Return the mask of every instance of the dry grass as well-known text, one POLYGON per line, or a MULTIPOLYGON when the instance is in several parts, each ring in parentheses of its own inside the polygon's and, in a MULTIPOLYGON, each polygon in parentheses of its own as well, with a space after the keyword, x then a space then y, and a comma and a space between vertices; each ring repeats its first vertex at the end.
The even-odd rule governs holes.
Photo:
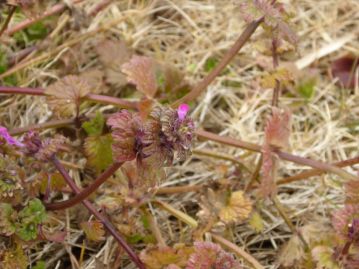
MULTIPOLYGON (((62 59, 70 60, 70 71, 83 72, 99 64, 90 48, 105 36, 125 39, 138 52, 174 64, 186 72, 189 81, 198 81, 205 74, 203 70, 206 60, 211 57, 219 59, 235 40, 244 26, 237 9, 231 0, 203 0, 199 1, 183 0, 162 0, 149 4, 145 1, 114 1, 104 10, 89 20, 88 28, 83 28, 82 32, 95 29, 113 20, 121 20, 116 26, 84 41, 75 47, 65 48, 47 60, 23 70, 18 76, 21 86, 36 85, 46 87, 53 79, 65 75, 60 63, 62 59)), ((290 107, 293 112, 293 119, 291 139, 291 151, 295 154, 329 162, 343 160, 357 155, 359 142, 358 130, 354 131, 347 127, 359 118, 359 85, 352 91, 336 87, 335 80, 328 75, 328 68, 331 60, 348 53, 359 53, 359 2, 355 0, 324 0, 320 1, 298 0, 291 3, 295 15, 294 19, 300 39, 298 53, 287 60, 282 59, 281 65, 293 60, 304 77, 316 74, 317 80, 314 97, 307 102, 297 94, 284 94, 280 99, 280 105, 290 107)), ((232 62, 225 73, 219 77, 198 100, 198 104, 192 113, 200 128, 209 128, 216 132, 260 144, 263 137, 263 124, 269 112, 271 90, 261 89, 259 79, 264 73, 263 66, 271 67, 271 58, 257 51, 262 49, 263 32, 259 31, 251 41, 232 62)), ((278 197, 298 227, 318 219, 331 217, 329 212, 343 203, 343 191, 340 185, 341 179, 330 174, 295 183, 280 186, 278 197)), ((246 223, 232 227, 229 237, 259 260, 267 268, 278 268, 276 260, 282 246, 291 236, 291 232, 272 206, 268 204, 261 206, 260 212, 265 221, 265 231, 257 235, 246 223)), ((191 159, 168 170, 168 179, 162 186, 174 186, 180 184, 197 184, 219 179, 228 175, 223 175, 220 165, 226 165, 230 174, 235 168, 231 162, 194 155, 191 159)), ((34 97, 9 96, 0 98, 0 124, 10 127, 15 127, 44 122, 52 117, 42 98, 34 97)), ((86 247, 86 255, 81 267, 85 269, 102 268, 100 264, 106 264, 118 255, 116 243, 109 237, 104 244, 86 247)), ((71 256, 70 247, 80 244, 77 240, 82 234, 78 229, 72 229, 63 248, 57 244, 46 244, 44 250, 31 255, 31 259, 40 259, 52 252, 49 268, 63 268, 61 259, 71 256)), ((190 239, 189 228, 177 221, 170 220, 168 214, 154 208, 156 219, 169 244, 190 239)), ((195 148, 233 155, 253 171, 259 155, 209 142, 197 142, 195 148)), ((188 193, 164 196, 164 200, 194 216, 198 209, 192 206, 199 201, 199 193, 188 193)), ((79 33, 66 27, 56 38, 56 45, 49 46, 48 51, 76 37, 79 33)), ((293 175, 307 168, 290 163, 280 162, 280 175, 293 175)), ((250 174, 244 171, 233 179, 242 187, 248 181, 250 174)), ((59 220, 59 226, 70 227, 72 216, 69 211, 66 219, 59 220)), ((90 0, 80 5, 86 11, 90 10, 98 1, 90 0)), ((64 14, 57 18, 59 22, 70 19, 64 14)), ((347 168, 355 173, 359 167, 347 168)), ((102 110, 111 110, 110 105, 102 110)), ((78 173, 73 172, 73 176, 78 177, 78 173)), ((135 268, 129 265, 122 268, 135 268)))

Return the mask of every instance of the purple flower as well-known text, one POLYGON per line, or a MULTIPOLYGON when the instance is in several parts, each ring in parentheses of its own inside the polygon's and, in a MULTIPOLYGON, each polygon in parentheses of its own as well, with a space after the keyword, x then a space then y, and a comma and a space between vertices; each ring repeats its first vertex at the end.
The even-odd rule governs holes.
POLYGON ((2 138, 10 145, 14 145, 19 147, 23 147, 25 145, 23 144, 11 136, 6 128, 2 126, 0 126, 0 138, 2 138))
POLYGON ((177 110, 178 118, 182 121, 184 120, 189 110, 189 105, 187 104, 183 104, 179 105, 179 106, 177 110))

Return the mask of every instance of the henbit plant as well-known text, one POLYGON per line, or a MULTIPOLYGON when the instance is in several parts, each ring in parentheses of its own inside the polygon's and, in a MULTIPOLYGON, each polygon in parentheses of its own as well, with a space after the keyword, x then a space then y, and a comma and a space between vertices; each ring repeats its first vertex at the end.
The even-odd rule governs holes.
MULTIPOLYGON (((255 229, 262 230, 261 217, 254 209, 253 202, 236 186, 224 180, 208 186, 201 200, 200 222, 155 197, 159 185, 165 178, 164 168, 187 158, 191 152, 195 137, 210 140, 260 153, 262 158, 245 190, 252 190, 256 180, 260 179, 258 191, 263 199, 270 199, 292 231, 303 254, 298 260, 306 266, 316 265, 320 268, 356 268, 359 258, 356 251, 358 247, 359 219, 357 215, 359 178, 339 168, 359 162, 357 158, 332 165, 287 153, 290 130, 290 111, 279 107, 279 98, 282 86, 290 79, 287 72, 279 69, 278 49, 283 42, 297 43, 297 38, 289 26, 289 16, 283 5, 275 1, 255 0, 241 3, 240 8, 243 16, 249 24, 236 42, 214 69, 191 90, 181 73, 175 68, 145 56, 136 55, 121 42, 106 41, 99 46, 98 55, 105 69, 104 78, 109 85, 123 86, 131 83, 142 95, 142 99, 136 102, 98 94, 106 91, 102 81, 102 75, 72 75, 62 78, 45 89, 0 86, 0 93, 46 96, 49 107, 60 120, 18 129, 10 132, 15 135, 25 133, 21 139, 15 139, 5 127, 0 126, 0 234, 8 238, 6 251, 0 252, 0 265, 6 268, 26 268, 27 264, 23 247, 39 240, 64 241, 64 231, 48 232, 53 224, 48 216, 52 210, 61 210, 82 203, 97 220, 84 221, 79 224, 89 240, 100 241, 105 237, 105 228, 126 252, 138 268, 172 269, 241 268, 239 261, 231 254, 224 251, 220 245, 230 250, 257 269, 263 268, 253 257, 218 235, 210 232, 217 222, 227 226, 248 220, 255 229), (221 136, 202 130, 196 130, 195 125, 189 114, 190 107, 186 104, 197 98, 222 71, 261 24, 271 39, 274 71, 262 80, 273 88, 272 113, 266 124, 264 145, 260 145, 221 136), (325 172, 334 173, 348 181, 346 188, 347 199, 345 207, 334 214, 329 240, 309 240, 304 228, 298 231, 276 197, 278 184, 304 179, 325 172), (147 208, 147 203, 152 203, 197 230, 192 233, 198 241, 188 245, 178 244, 172 247, 168 246, 147 208), (98 175, 95 180, 83 189, 78 186, 65 167, 66 163, 60 160, 71 154, 80 154, 87 158, 88 166, 93 169, 92 175, 98 175), (276 180, 276 165, 280 159, 312 167, 316 169, 293 177, 276 180), (99 112, 91 119, 85 116, 90 102, 114 105, 128 110, 123 109, 110 115, 103 115, 99 112), (102 204, 106 210, 100 212, 88 198, 106 181, 112 181, 113 188, 108 190, 102 204), (75 125, 75 134, 65 137, 57 133, 51 138, 42 138, 37 131, 42 129, 59 127, 75 125), (128 242, 144 241, 148 245, 138 256, 128 242), (59 198, 63 192, 67 192, 66 183, 75 196, 64 201, 50 202, 59 198), (106 211, 121 212, 122 221, 117 220, 106 211), (218 244, 203 241, 204 235, 210 235, 218 244), (114 53, 109 51, 116 46, 121 49, 114 53), (16 261, 10 261, 8 257, 16 257, 16 261), (158 246, 150 245, 157 240, 158 246)), ((189 186, 184 186, 180 191, 197 190, 189 186)), ((286 261, 289 266, 293 266, 294 262, 286 261)), ((56 13, 63 8, 58 7, 56 13)))

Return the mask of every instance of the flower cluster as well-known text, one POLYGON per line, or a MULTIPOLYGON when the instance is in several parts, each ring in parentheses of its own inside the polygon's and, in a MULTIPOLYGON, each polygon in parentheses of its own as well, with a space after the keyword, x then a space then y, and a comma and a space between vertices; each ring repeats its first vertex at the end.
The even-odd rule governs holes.
POLYGON ((112 129, 112 134, 114 142, 112 147, 116 160, 120 162, 129 161, 136 159, 138 164, 143 164, 144 161, 148 161, 152 165, 156 167, 168 166, 172 164, 177 152, 178 159, 183 160, 187 157, 190 151, 194 135, 194 124, 191 118, 188 117, 188 111, 189 107, 186 105, 182 105, 176 110, 166 107, 158 107, 154 108, 147 119, 144 121, 138 113, 133 113, 123 110, 113 115, 108 119, 107 123, 112 129))

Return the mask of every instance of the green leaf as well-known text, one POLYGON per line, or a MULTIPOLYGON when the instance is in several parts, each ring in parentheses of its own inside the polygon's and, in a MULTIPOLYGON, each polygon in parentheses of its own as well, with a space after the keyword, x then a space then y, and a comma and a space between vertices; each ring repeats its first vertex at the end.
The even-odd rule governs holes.
POLYGON ((310 79, 303 81, 297 86, 297 90, 300 95, 306 99, 311 99, 314 94, 315 90, 316 80, 312 78, 313 79, 310 79))
POLYGON ((15 211, 10 204, 5 203, 1 203, 0 206, 0 233, 8 236, 14 233, 16 229, 16 227, 14 222, 16 219, 16 213, 15 211))
POLYGON ((31 268, 35 269, 46 269, 46 263, 43 261, 38 261, 34 267, 31 268))
POLYGON ((85 130, 88 135, 101 135, 103 131, 104 123, 105 125, 105 120, 101 112, 97 111, 95 117, 89 121, 87 121, 82 124, 82 128, 85 130))
POLYGON ((252 229, 256 232, 259 233, 263 231, 264 229, 264 225, 263 220, 259 213, 254 211, 249 221, 249 224, 252 229))
POLYGON ((207 72, 209 72, 213 70, 216 66, 218 62, 218 60, 216 58, 212 57, 211 57, 207 59, 204 66, 204 70, 207 72))
POLYGON ((90 166, 94 167, 98 170, 102 170, 106 168, 113 163, 112 150, 111 145, 112 147, 112 137, 110 133, 106 135, 98 136, 91 136, 87 137, 84 145, 85 149, 85 153, 88 157, 88 162, 90 166))
POLYGON ((19 222, 16 224, 17 228, 16 233, 22 240, 27 241, 36 239, 38 235, 38 225, 42 223, 46 218, 46 212, 44 206, 39 199, 34 199, 29 202, 29 204, 19 212, 19 222))

